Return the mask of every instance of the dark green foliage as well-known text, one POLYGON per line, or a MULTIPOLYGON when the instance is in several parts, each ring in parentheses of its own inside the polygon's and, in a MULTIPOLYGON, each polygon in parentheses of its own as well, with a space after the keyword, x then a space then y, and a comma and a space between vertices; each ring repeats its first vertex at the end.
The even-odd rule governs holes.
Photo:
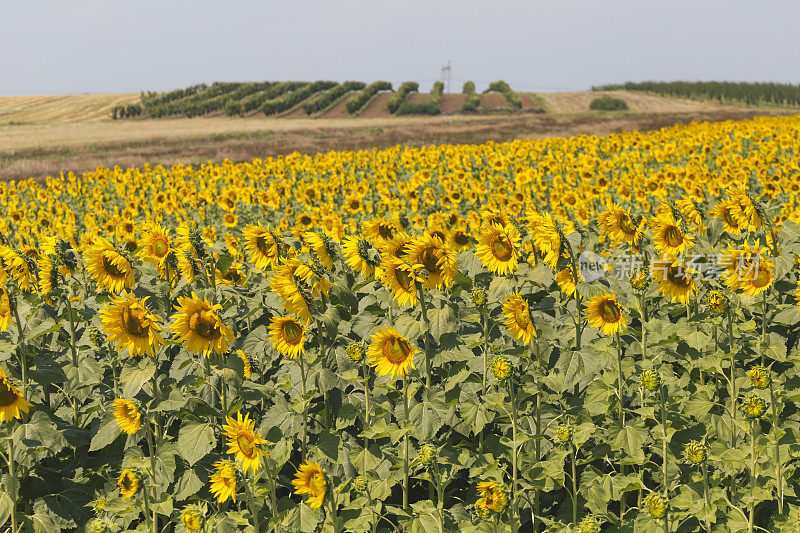
POLYGON ((506 82, 502 80, 499 80, 491 83, 485 93, 494 92, 501 93, 505 98, 509 109, 518 110, 522 108, 521 98, 514 92, 506 82))
POLYGON ((111 115, 114 120, 133 117, 141 115, 142 111, 142 105, 138 104, 132 104, 125 106, 116 106, 112 108, 111 115))
POLYGON ((434 85, 431 93, 427 102, 405 102, 400 106, 395 114, 398 115, 436 115, 441 113, 441 103, 444 87, 443 82, 437 81, 434 85))
POLYGON ((231 103, 226 106, 226 113, 229 115, 243 115, 254 111, 260 108, 265 102, 281 96, 281 95, 305 86, 308 82, 280 82, 274 84, 263 90, 250 95, 244 98, 240 102, 231 103))
POLYGON ((627 110, 628 106, 624 100, 606 95, 593 99, 589 107, 592 110, 612 111, 627 110))
POLYGON ((416 82, 410 82, 410 81, 402 84, 397 91, 387 103, 387 108, 393 115, 405 101, 410 93, 418 91, 419 84, 416 82))
POLYGON ((365 88, 366 84, 362 82, 350 81, 340 84, 314 97, 303 103, 303 108, 306 114, 311 114, 321 112, 327 108, 337 100, 351 91, 361 90, 365 88))
POLYGON ((310 96, 317 93, 331 88, 337 85, 336 82, 328 81, 318 81, 306 85, 293 91, 284 94, 276 98, 267 101, 262 104, 261 109, 267 117, 287 110, 305 100, 310 96))
POLYGON ((348 113, 353 114, 359 111, 380 91, 392 90, 392 86, 390 82, 384 81, 376 81, 369 85, 358 94, 347 101, 346 106, 348 113))
POLYGON ((466 81, 461 92, 467 96, 466 101, 462 107, 462 111, 467 112, 473 112, 477 111, 480 105, 480 97, 476 94, 476 90, 474 82, 470 81, 466 81))
POLYGON ((605 85, 591 88, 595 91, 622 90, 648 92, 668 96, 691 99, 711 100, 721 102, 738 102, 750 105, 800 106, 800 85, 779 83, 698 81, 693 82, 685 81, 661 82, 651 81, 643 82, 627 82, 622 84, 605 85))

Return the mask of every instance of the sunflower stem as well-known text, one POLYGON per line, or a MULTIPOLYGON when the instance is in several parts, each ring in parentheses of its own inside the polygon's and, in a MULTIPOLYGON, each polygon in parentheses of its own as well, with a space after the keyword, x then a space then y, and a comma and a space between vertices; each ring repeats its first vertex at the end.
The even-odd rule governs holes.
MULTIPOLYGON (((668 471, 667 438, 666 422, 667 418, 665 393, 663 384, 659 389, 659 393, 661 417, 662 443, 662 486, 665 500, 669 502, 668 471)), ((663 522, 663 529, 664 533, 668 533, 669 529, 669 513, 667 512, 664 517, 663 522)))
MULTIPOLYGON (((409 482, 409 463, 408 459, 409 451, 409 437, 406 426, 406 429, 404 437, 404 454, 403 452, 404 464, 403 493, 403 509, 408 510, 409 482)), ((404 374, 403 381, 403 395, 405 422, 407 427, 409 420, 408 384, 408 377, 404 374)))
POLYGON ((13 438, 9 434, 8 443, 8 463, 9 473, 10 495, 12 503, 11 510, 11 533, 16 533, 19 531, 16 514, 17 498, 17 482, 14 458, 14 443, 13 438))
MULTIPOLYGON (((702 477, 704 493, 704 498, 707 509, 711 509, 711 505, 709 489, 708 480, 708 471, 707 460, 708 459, 704 458, 702 466, 702 477)), ((706 519, 706 532, 710 533, 711 529, 711 525, 710 520, 706 519)))
POLYGON ((260 524, 257 511, 254 500, 252 492, 250 485, 252 481, 251 477, 245 474, 245 482, 243 483, 245 490, 248 508, 252 516, 254 527, 254 531, 260 532, 260 524))
POLYGON ((772 380, 770 380, 769 387, 771 408, 773 420, 774 443, 774 449, 776 468, 776 478, 777 490, 778 508, 779 514, 783 514, 783 493, 782 466, 780 456, 779 438, 778 431, 778 417, 776 401, 776 397, 772 380))
POLYGON ((14 293, 14 299, 11 306, 13 309, 14 317, 18 331, 18 349, 19 361, 21 373, 23 389, 23 398, 27 400, 28 398, 28 387, 27 364, 27 355, 23 346, 24 340, 24 329, 21 322, 17 303, 16 293, 14 293))
POLYGON ((757 472, 756 473, 757 465, 757 460, 755 446, 756 418, 751 419, 751 433, 750 437, 751 449, 751 459, 750 482, 750 501, 748 505, 749 510, 748 527, 748 533, 752 533, 754 528, 754 515, 755 505, 753 497, 753 494, 756 482, 757 472))
MULTIPOLYGON (((78 377, 79 377, 78 357, 75 342, 75 324, 73 314, 73 309, 71 303, 71 299, 69 295, 66 295, 65 299, 67 307, 70 329, 70 349, 72 358, 72 362, 78 377)), ((78 404, 77 398, 73 398, 73 410, 74 424, 76 427, 80 427, 78 404)))
MULTIPOLYGON (((153 502, 157 501, 156 465, 156 449, 153 434, 153 426, 155 423, 148 415, 148 420, 146 423, 146 434, 150 457, 152 492, 153 502)), ((152 516, 152 533, 158 533, 158 517, 157 512, 153 509, 152 516)), ((144 497, 146 501, 148 497, 145 493, 144 497)))
POLYGON ((301 452, 302 450, 302 459, 306 461, 307 455, 307 430, 308 408, 308 401, 306 397, 307 389, 306 373, 304 359, 304 353, 301 351, 298 356, 301 374, 303 401, 304 408, 303 410, 301 452))
POLYGON ((765 357, 766 331, 767 317, 768 313, 767 304, 767 294, 768 290, 764 290, 762 294, 763 294, 763 299, 761 333, 761 337, 759 345, 760 363, 763 367, 765 363, 765 357))
POLYGON ((578 504, 577 495, 578 497, 577 488, 576 463, 576 454, 577 450, 574 444, 571 444, 571 455, 572 499, 572 523, 577 525, 578 504))
MULTIPOLYGON (((488 365, 489 339, 489 328, 488 303, 485 303, 482 311, 483 341, 482 345, 483 357, 482 395, 481 397, 484 398, 486 394, 487 383, 488 365)), ((484 449, 484 428, 482 428, 479 435, 479 448, 482 454, 484 449)))
POLYGON ((511 418, 512 426, 512 514, 511 523, 512 521, 512 533, 518 532, 519 514, 518 509, 517 486, 517 418, 518 418, 513 374, 508 381, 510 400, 512 411, 512 416, 511 418))
POLYGON ((429 341, 430 324, 427 313, 427 305, 426 305, 424 289, 421 284, 417 284, 422 315, 425 328, 423 334, 424 346, 426 365, 426 390, 430 390, 432 379, 431 356, 430 352, 429 341))
MULTIPOLYGON (((366 356, 362 356, 362 365, 364 373, 365 412, 365 430, 370 427, 370 420, 371 416, 370 403, 369 378, 367 360, 366 356)), ((367 468, 367 454, 369 439, 365 434, 364 441, 363 468, 362 474, 366 474, 367 468)))
MULTIPOLYGON (((730 407, 732 423, 731 448, 735 448, 737 439, 736 420, 736 397, 737 393, 736 388, 734 345, 732 322, 732 314, 729 306, 727 311, 728 317, 728 326, 729 348, 731 398, 731 407, 730 407)), ((734 488, 732 484, 730 488, 734 488)))
POLYGON ((575 336, 575 349, 580 351, 581 347, 582 328, 581 313, 581 298, 578 286, 578 281, 579 281, 576 258, 573 257, 571 261, 571 265, 573 277, 575 284, 574 296, 576 301, 575 320, 576 333, 575 336))

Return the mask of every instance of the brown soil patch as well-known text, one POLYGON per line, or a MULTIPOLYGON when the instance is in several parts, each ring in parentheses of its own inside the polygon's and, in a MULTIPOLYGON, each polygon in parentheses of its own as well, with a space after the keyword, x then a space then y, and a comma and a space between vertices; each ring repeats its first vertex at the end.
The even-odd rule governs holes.
POLYGON ((358 93, 358 91, 351 91, 338 100, 334 105, 327 110, 317 115, 317 118, 349 118, 351 117, 346 108, 346 102, 354 95, 358 93))
POLYGON ((444 94, 442 98, 441 109, 442 113, 447 114, 456 113, 460 113, 464 104, 468 98, 463 94, 444 94))
POLYGON ((370 101, 358 116, 360 118, 364 118, 387 117, 392 116, 389 112, 386 106, 388 102, 394 94, 393 92, 381 92, 371 101, 370 101))
POLYGON ((507 103, 504 96, 498 93, 488 93, 479 95, 481 102, 480 110, 491 110, 495 111, 504 109, 506 107, 507 103))
POLYGON ((424 103, 429 102, 430 94, 418 93, 412 93, 407 97, 406 102, 413 103, 424 103))

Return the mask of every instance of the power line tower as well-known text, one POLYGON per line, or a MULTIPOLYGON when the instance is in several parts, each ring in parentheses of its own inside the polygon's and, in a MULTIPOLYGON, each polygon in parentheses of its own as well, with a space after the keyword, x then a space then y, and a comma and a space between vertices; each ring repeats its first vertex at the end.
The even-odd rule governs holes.
POLYGON ((446 88, 446 93, 450 93, 451 68, 451 61, 448 59, 446 66, 443 66, 441 70, 441 76, 446 88))

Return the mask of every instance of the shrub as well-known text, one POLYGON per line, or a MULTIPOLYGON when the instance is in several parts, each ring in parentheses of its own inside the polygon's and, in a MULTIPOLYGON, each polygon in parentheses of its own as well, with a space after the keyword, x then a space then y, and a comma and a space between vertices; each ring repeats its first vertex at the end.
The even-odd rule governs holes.
POLYGON ((475 85, 473 81, 466 81, 461 92, 467 96, 466 101, 462 107, 462 111, 467 112, 473 112, 477 111, 480 105, 480 97, 476 94, 476 90, 475 85))
POLYGON ((627 110, 628 106, 624 100, 606 95, 593 99, 589 106, 590 110, 612 111, 627 110))
POLYGON ((418 91, 419 84, 416 82, 410 82, 410 81, 402 84, 397 91, 387 103, 387 108, 393 115, 405 101, 410 93, 418 91))
POLYGON ((505 81, 500 80, 491 83, 485 93, 494 92, 501 93, 505 98, 509 109, 518 110, 522 108, 521 98, 515 93, 505 81))
POLYGON ((359 111, 380 91, 392 90, 392 83, 385 81, 376 81, 369 85, 358 94, 347 101, 346 106, 348 113, 353 114, 359 111))
POLYGON ((329 89, 337 84, 331 81, 318 81, 307 85, 290 92, 286 93, 277 98, 267 101, 262 104, 261 109, 267 117, 287 110, 306 99, 315 93, 329 89))
POLYGON ((263 90, 250 95, 237 102, 231 102, 226 107, 226 113, 230 115, 238 114, 243 115, 260 108, 264 102, 278 97, 283 94, 307 85, 307 82, 280 82, 274 84, 263 90))
POLYGON ((316 113, 322 111, 328 107, 334 102, 351 91, 364 89, 367 85, 363 82, 349 81, 342 84, 338 85, 325 92, 318 95, 303 103, 303 108, 306 114, 316 113))
POLYGON ((441 109, 439 104, 436 104, 430 101, 425 102, 404 102, 400 107, 395 114, 399 116, 406 115, 436 115, 441 113, 441 109))

